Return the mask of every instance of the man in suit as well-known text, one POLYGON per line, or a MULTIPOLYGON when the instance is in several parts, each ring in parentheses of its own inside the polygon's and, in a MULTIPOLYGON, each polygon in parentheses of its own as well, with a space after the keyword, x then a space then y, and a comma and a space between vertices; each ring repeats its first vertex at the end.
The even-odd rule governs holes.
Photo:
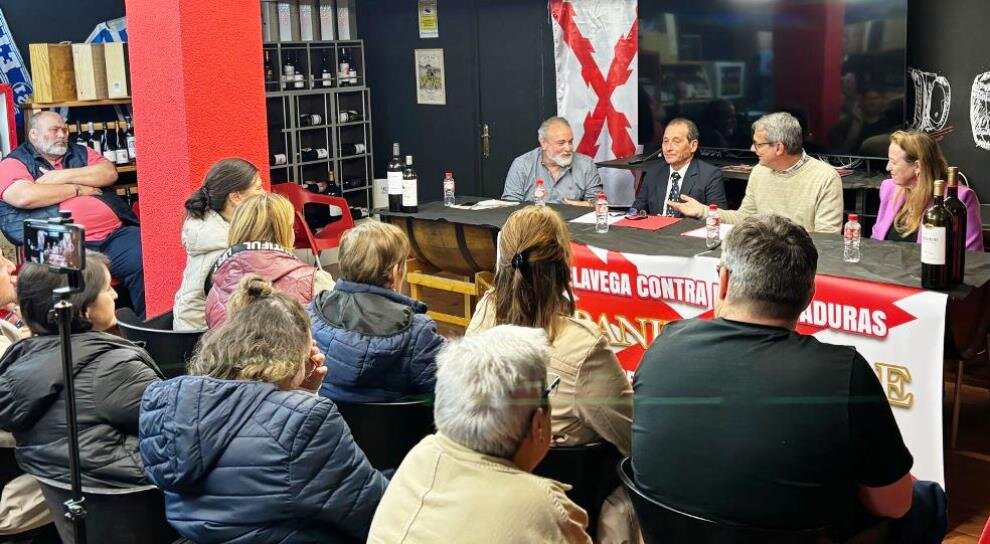
POLYGON ((693 159, 699 144, 698 140, 699 132, 697 126, 690 120, 683 118, 676 118, 669 122, 664 132, 662 143, 662 152, 667 165, 657 170, 648 171, 638 191, 632 207, 638 210, 645 210, 652 215, 664 215, 683 217, 679 211, 667 205, 668 200, 680 201, 680 195, 688 195, 701 202, 708 204, 717 204, 721 209, 727 206, 722 173, 720 169, 705 162, 693 159))

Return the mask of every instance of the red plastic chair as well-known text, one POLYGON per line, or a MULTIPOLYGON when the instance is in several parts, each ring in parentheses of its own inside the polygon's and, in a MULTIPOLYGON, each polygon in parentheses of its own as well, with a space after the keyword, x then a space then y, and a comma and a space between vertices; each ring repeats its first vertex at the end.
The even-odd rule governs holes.
POLYGON ((311 249, 318 263, 321 251, 338 247, 342 236, 346 231, 354 226, 354 222, 347 200, 341 197, 322 195, 310 192, 295 183, 288 182, 272 185, 272 191, 288 199, 292 204, 295 210, 296 220, 294 224, 295 234, 295 249, 311 249), (332 205, 340 208, 342 215, 340 219, 315 232, 310 229, 304 218, 303 211, 305 204, 311 204, 332 205))

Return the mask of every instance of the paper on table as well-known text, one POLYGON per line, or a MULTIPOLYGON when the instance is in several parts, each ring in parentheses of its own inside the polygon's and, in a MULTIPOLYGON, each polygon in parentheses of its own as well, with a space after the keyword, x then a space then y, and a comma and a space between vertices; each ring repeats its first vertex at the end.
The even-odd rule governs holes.
MULTIPOLYGON (((596 224, 596 215, 594 211, 592 211, 569 221, 572 223, 596 224)), ((608 219, 608 224, 612 225, 624 219, 626 215, 622 212, 609 212, 608 219)))
POLYGON ((621 221, 616 224, 617 227, 636 228, 644 230, 655 231, 664 228, 680 221, 680 218, 665 216, 649 216, 642 219, 630 219, 623 217, 621 221))
MULTIPOLYGON (((705 239, 707 236, 706 227, 701 227, 697 229, 682 233, 682 236, 687 236, 705 239)), ((720 239, 724 239, 733 228, 733 224, 720 223, 720 239)))
POLYGON ((517 206, 520 202, 510 201, 506 201, 493 199, 478 202, 472 206, 454 204, 449 207, 466 210, 481 210, 499 208, 504 207, 517 206))

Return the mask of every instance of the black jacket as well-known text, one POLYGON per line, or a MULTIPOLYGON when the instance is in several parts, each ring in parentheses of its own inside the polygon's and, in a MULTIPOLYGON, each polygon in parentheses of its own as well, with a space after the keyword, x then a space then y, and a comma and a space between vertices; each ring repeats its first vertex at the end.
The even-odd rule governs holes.
MULTIPOLYGON (((85 332, 72 335, 72 348, 83 489, 91 492, 148 485, 138 451, 138 421, 141 396, 148 384, 159 380, 162 374, 146 351, 126 340, 103 332, 85 332)), ((11 346, 0 361, 0 429, 13 433, 17 443, 16 455, 19 466, 27 473, 48 481, 68 485, 68 445, 63 378, 59 337, 55 335, 29 337, 11 346)))
MULTIPOLYGON (((715 203, 720 209, 724 209, 727 205, 722 173, 720 169, 696 158, 692 158, 684 177, 680 183, 680 194, 689 196, 706 205, 715 203)), ((662 214, 664 202, 667 198, 667 182, 670 176, 670 169, 667 164, 655 170, 648 170, 638 191, 632 207, 638 209, 646 209, 649 214, 653 215, 662 214)), ((681 213, 675 212, 674 216, 681 217, 681 213)))

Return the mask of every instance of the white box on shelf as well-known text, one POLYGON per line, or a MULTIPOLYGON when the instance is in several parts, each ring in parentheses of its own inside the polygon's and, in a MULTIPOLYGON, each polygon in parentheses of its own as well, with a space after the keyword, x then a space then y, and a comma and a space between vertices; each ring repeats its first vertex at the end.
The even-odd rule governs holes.
POLYGON ((327 41, 335 39, 334 25, 335 7, 333 0, 319 0, 319 17, 320 39, 327 41))
POLYGON ((293 2, 281 1, 277 3, 278 9, 278 17, 279 41, 299 41, 299 10, 297 2, 293 2))
POLYGON ((337 31, 340 40, 347 40, 356 39, 356 17, 355 0, 337 0, 337 31))

